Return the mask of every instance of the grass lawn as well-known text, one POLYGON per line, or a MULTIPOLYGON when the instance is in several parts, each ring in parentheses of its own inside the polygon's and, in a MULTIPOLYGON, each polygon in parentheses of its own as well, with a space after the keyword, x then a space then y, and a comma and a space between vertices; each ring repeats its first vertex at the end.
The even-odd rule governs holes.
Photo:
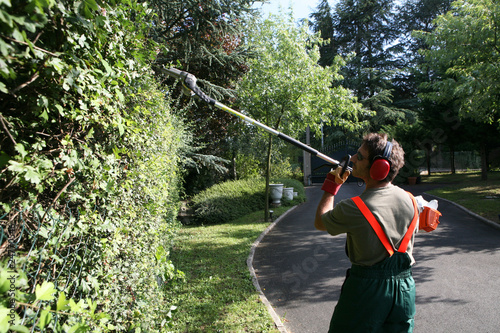
MULTIPOLYGON (((261 233, 271 224, 263 222, 263 211, 259 211, 232 222, 220 225, 198 226, 185 226, 181 229, 170 257, 177 268, 185 273, 186 278, 185 282, 175 285, 169 292, 173 298, 173 304, 179 308, 173 315, 173 332, 278 332, 265 306, 260 300, 252 281, 246 262, 251 246, 261 233)), ((279 216, 291 207, 281 207, 274 210, 274 215, 279 216)))
POLYGON ((443 174, 437 173, 430 176, 422 176, 422 182, 427 183, 434 183, 443 184, 443 187, 427 192, 429 193, 444 198, 457 203, 481 216, 500 224, 499 213, 500 215, 500 172, 488 172, 488 180, 482 181, 480 172, 466 172, 454 174, 443 174))

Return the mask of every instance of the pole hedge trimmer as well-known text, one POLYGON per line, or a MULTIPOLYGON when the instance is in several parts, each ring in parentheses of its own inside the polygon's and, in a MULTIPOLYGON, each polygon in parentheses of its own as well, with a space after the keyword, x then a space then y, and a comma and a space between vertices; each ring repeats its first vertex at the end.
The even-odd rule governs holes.
POLYGON ((320 152, 315 149, 276 130, 249 117, 237 111, 232 109, 208 96, 195 84, 197 80, 195 76, 189 73, 173 68, 167 69, 161 68, 161 71, 177 79, 181 80, 183 87, 183 92, 189 96, 193 96, 195 95, 205 102, 233 115, 234 115, 249 123, 254 125, 303 150, 327 162, 333 166, 343 166, 342 174, 346 170, 353 171, 348 165, 350 161, 350 155, 348 155, 340 162, 320 152))

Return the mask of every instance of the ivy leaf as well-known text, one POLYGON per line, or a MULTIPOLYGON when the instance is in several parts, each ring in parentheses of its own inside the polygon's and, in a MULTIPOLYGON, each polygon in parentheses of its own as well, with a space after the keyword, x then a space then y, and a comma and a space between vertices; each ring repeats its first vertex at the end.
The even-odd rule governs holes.
POLYGON ((10 286, 10 282, 7 279, 7 270, 2 270, 2 272, 0 275, 0 294, 2 294, 2 295, 8 291, 10 286))
MULTIPOLYGON (((8 88, 7 90, 6 85, 2 82, 0 82, 0 92, 6 93, 7 94, 8 92, 8 88)), ((1 68, 1 63, 0 66, 1 68)))
POLYGON ((23 159, 27 154, 27 153, 24 147, 21 143, 19 143, 15 145, 15 149, 21 156, 23 159))
POLYGON ((0 5, 6 5, 7 7, 11 7, 12 5, 11 6, 11 1, 9 0, 0 0, 0 5))
POLYGON ((88 19, 92 19, 93 17, 93 15, 92 10, 96 11, 98 10, 98 6, 96 2, 93 0, 86 0, 82 1, 78 8, 80 12, 83 12, 83 15, 88 19))
POLYGON ((28 333, 30 332, 28 328, 24 326, 18 325, 13 325, 15 326, 10 326, 9 328, 11 331, 24 333, 28 333))
POLYGON ((97 11, 99 8, 95 0, 84 0, 85 5, 89 7, 93 10, 97 11))
POLYGON ((71 312, 75 313, 79 313, 86 308, 86 306, 83 299, 82 299, 77 303, 72 299, 69 300, 69 305, 71 309, 71 312))
POLYGON ((157 262, 158 262, 162 263, 166 261, 166 253, 164 247, 160 245, 161 246, 157 247, 155 255, 157 262))
POLYGON ((57 73, 61 75, 63 71, 63 70, 66 66, 66 64, 58 58, 52 57, 48 62, 47 60, 47 65, 51 65, 57 72, 57 73))
POLYGON ((69 301, 66 300, 66 297, 63 291, 59 295, 57 302, 57 311, 66 310, 64 309, 68 308, 69 301))
POLYGON ((87 38, 85 34, 82 34, 78 40, 78 43, 82 48, 85 47, 85 43, 87 38))
POLYGON ((57 110, 58 110, 60 115, 63 116, 65 115, 64 110, 62 106, 58 104, 55 105, 55 106, 57 110))
POLYGON ((25 165, 22 163, 21 163, 14 161, 11 160, 9 161, 10 165, 8 168, 8 170, 19 173, 22 172, 24 172, 26 169, 25 165))
POLYGON ((41 115, 39 117, 43 119, 46 123, 47 122, 49 118, 46 108, 41 115))
POLYGON ((39 184, 41 179, 40 175, 34 168, 30 166, 26 166, 26 172, 24 178, 28 181, 34 184, 39 184))
POLYGON ((35 292, 36 296, 36 300, 39 301, 43 300, 50 301, 54 299, 53 295, 55 292, 54 284, 51 282, 44 281, 41 286, 37 285, 35 292))
POLYGON ((13 26, 13 22, 12 18, 9 14, 5 12, 0 10, 0 21, 2 21, 8 25, 11 29, 13 26))
POLYGON ((43 330, 50 322, 52 319, 52 313, 46 310, 42 310, 41 313, 38 324, 36 325, 39 327, 43 330))
POLYGON ((113 72, 113 70, 107 61, 103 59, 101 59, 101 62, 106 70, 107 74, 112 74, 113 72))
POLYGON ((8 332, 9 326, 9 315, 10 309, 8 308, 3 307, 1 308, 0 309, 0 318, 3 318, 1 319, 0 320, 0 332, 8 332))
POLYGON ((46 239, 48 239, 48 236, 49 232, 47 228, 43 226, 42 225, 38 231, 38 234, 42 237, 46 239))

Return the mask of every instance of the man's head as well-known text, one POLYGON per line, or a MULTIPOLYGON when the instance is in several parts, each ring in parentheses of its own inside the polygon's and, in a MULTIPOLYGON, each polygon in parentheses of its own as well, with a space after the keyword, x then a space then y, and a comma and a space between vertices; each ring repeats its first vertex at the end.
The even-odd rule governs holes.
MULTIPOLYGON (((363 179, 373 178, 370 175, 370 169, 377 157, 383 156, 387 146, 387 134, 370 133, 363 138, 363 142, 358 152, 353 158, 353 175, 363 179)), ((404 151, 397 141, 391 140, 392 148, 390 149, 390 153, 387 159, 390 165, 389 173, 386 178, 380 181, 387 182, 391 182, 395 177, 400 169, 404 164, 404 151)))

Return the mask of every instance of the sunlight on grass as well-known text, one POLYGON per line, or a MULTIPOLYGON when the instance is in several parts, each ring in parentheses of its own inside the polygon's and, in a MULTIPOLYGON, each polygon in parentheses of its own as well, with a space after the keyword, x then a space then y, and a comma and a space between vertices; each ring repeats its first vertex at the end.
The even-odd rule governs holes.
POLYGON ((443 187, 427 192, 431 194, 450 200, 459 204, 481 216, 498 223, 500 211, 500 172, 492 172, 488 173, 488 180, 482 181, 480 172, 466 172, 464 173, 458 173, 454 175, 450 174, 437 174, 423 177, 422 181, 426 183, 442 183, 443 187))
MULTIPOLYGON (((177 264, 177 268, 185 273, 186 281, 172 287, 169 293, 173 298, 172 302, 178 306, 178 310, 174 315, 175 326, 172 332, 278 332, 265 306, 261 301, 253 285, 246 263, 252 244, 270 223, 262 222, 263 214, 262 210, 226 224, 203 226, 186 226, 182 228, 173 250, 172 259, 177 264)), ((291 207, 281 207, 274 210, 277 217, 291 207)))
MULTIPOLYGON (((444 173, 432 173, 431 176, 423 175, 422 178, 422 182, 427 183, 457 183, 481 181, 481 173, 476 171, 468 171, 464 172, 457 172, 456 174, 444 173)), ((500 181, 500 172, 488 172, 488 181, 500 181)))

